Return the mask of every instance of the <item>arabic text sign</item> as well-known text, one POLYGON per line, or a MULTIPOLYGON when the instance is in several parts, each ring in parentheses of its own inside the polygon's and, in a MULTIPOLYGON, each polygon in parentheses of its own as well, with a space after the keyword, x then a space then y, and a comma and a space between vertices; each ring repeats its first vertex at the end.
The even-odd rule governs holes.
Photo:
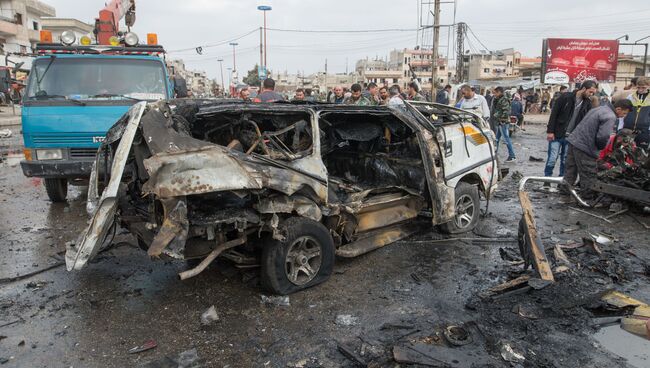
POLYGON ((587 80, 595 80, 601 82, 615 82, 618 57, 618 41, 612 40, 568 39, 548 39, 544 57, 546 62, 544 71, 545 83, 557 83, 580 82, 587 80))

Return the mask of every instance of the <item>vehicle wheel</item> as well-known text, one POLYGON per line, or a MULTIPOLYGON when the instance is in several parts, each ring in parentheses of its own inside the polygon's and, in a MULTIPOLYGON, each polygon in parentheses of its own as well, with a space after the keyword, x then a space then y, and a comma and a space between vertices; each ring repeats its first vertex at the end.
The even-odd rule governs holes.
POLYGON ((53 202, 65 202, 67 195, 67 179, 49 178, 51 179, 44 179, 44 183, 49 199, 53 202))
POLYGON ((285 295, 322 283, 330 277, 333 271, 335 256, 335 247, 329 231, 321 224, 309 219, 298 217, 288 218, 284 224, 286 231, 284 241, 272 240, 264 246, 262 254, 261 280, 263 287, 276 294, 285 295))
POLYGON ((459 182, 455 190, 456 212, 455 219, 442 225, 442 229, 447 233, 452 234, 463 233, 468 232, 474 229, 478 222, 480 214, 480 200, 477 186, 472 185, 464 182, 459 182))

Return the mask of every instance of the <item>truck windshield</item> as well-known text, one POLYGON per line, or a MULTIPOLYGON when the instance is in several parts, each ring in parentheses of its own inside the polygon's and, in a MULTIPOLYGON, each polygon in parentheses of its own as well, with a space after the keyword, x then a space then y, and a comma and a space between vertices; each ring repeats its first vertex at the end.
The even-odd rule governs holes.
POLYGON ((29 82, 26 98, 30 100, 64 99, 75 100, 104 100, 119 99, 156 100, 167 98, 166 79, 162 63, 154 60, 83 57, 77 58, 64 58, 55 56, 50 58, 44 58, 36 60, 29 82))

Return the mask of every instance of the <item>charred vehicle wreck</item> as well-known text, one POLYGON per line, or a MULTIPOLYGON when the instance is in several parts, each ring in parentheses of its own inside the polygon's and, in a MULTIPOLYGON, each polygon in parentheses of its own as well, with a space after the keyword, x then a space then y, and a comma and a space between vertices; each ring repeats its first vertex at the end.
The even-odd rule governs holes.
POLYGON ((404 238, 426 227, 437 226, 450 233, 471 231, 479 220, 480 195, 488 199, 499 178, 493 147, 493 135, 483 120, 472 113, 437 104, 413 103, 397 107, 362 107, 321 104, 253 104, 230 101, 208 103, 196 100, 174 100, 147 104, 138 103, 112 127, 98 152, 88 192, 88 210, 92 217, 88 227, 66 253, 67 270, 80 270, 106 243, 118 225, 129 230, 151 257, 201 261, 197 266, 179 274, 181 279, 195 276, 219 256, 248 267, 260 266, 262 285, 274 293, 287 294, 324 282, 332 274, 335 257, 355 257, 404 238), (111 172, 104 179, 98 171, 111 172))

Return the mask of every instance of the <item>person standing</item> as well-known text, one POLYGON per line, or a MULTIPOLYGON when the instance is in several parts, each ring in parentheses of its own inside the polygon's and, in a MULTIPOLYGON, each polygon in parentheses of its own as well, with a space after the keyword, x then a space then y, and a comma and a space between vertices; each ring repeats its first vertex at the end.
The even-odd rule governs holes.
POLYGON ((300 88, 297 88, 295 92, 294 99, 291 101, 305 101, 305 93, 304 89, 300 88))
POLYGON ((521 99, 518 93, 515 94, 511 103, 511 116, 515 118, 514 121, 521 129, 521 130, 525 131, 523 124, 524 123, 523 106, 521 102, 521 99))
POLYGON ((567 138, 568 146, 568 151, 566 161, 566 173, 564 176, 564 182, 573 188, 579 176, 582 188, 586 190, 587 195, 593 194, 588 188, 596 177, 596 162, 599 157, 600 151, 605 148, 614 130, 617 120, 626 117, 633 109, 633 105, 631 101, 623 99, 618 101, 614 104, 614 111, 609 105, 605 105, 593 108, 587 113, 580 123, 567 138))
POLYGON ((248 87, 245 87, 241 89, 239 93, 239 97, 244 101, 247 102, 251 102, 250 96, 250 92, 248 87))
POLYGON ((560 96, 566 92, 567 92, 567 86, 561 85, 559 91, 554 92, 553 96, 551 99, 550 104, 550 108, 552 109, 555 103, 560 96))
POLYGON ((351 95, 345 99, 343 103, 347 105, 367 106, 371 105, 371 101, 362 95, 362 88, 360 84, 355 83, 351 87, 351 95))
POLYGON ((475 93, 469 85, 463 85, 460 90, 462 97, 459 102, 458 105, 460 109, 469 110, 474 112, 478 114, 486 120, 490 120, 490 109, 484 96, 479 94, 475 93))
POLYGON ((343 87, 339 85, 334 87, 333 92, 333 93, 330 97, 329 102, 336 104, 341 104, 343 103, 345 98, 344 93, 343 87))
POLYGON ((449 105, 452 87, 448 84, 436 94, 436 103, 445 105, 449 105))
POLYGON ((412 101, 426 101, 424 97, 419 93, 419 86, 414 82, 410 82, 408 85, 408 91, 407 100, 412 101))
MULTIPOLYGON (((587 80, 582 84, 580 89, 576 91, 565 93, 559 97, 552 108, 547 127, 547 135, 548 147, 546 164, 544 171, 544 175, 548 177, 552 176, 556 162, 560 158, 560 176, 564 176, 568 142, 566 140, 566 135, 573 130, 591 108, 591 104, 590 97, 597 91, 597 85, 595 81, 587 80)), ((544 186, 550 186, 547 182, 544 186)))
POLYGON ((390 97, 388 101, 388 106, 403 106, 404 104, 403 99, 401 95, 401 89, 399 85, 394 85, 389 88, 388 92, 390 97))
POLYGON ((551 97, 549 92, 545 89, 542 94, 542 102, 541 111, 542 113, 546 113, 548 111, 548 107, 551 97))
POLYGON ((266 103, 271 102, 280 101, 284 100, 283 96, 275 91, 275 82, 272 78, 268 78, 263 81, 262 86, 263 88, 261 93, 257 95, 253 101, 256 102, 266 103))
POLYGON ((628 100, 632 103, 634 108, 631 114, 626 117, 623 123, 623 126, 618 129, 631 129, 636 135, 635 142, 637 146, 646 150, 649 148, 650 138, 650 100, 649 96, 650 80, 645 77, 638 77, 636 84, 636 91, 628 96, 628 100))
POLYGON ((389 93, 388 92, 388 88, 385 86, 384 86, 379 89, 379 105, 388 105, 388 104, 390 97, 389 93))
POLYGON ((508 151, 508 159, 504 162, 512 162, 516 161, 516 158, 512 143, 509 134, 509 130, 511 111, 511 107, 509 102, 505 95, 502 87, 496 87, 493 94, 494 98, 492 104, 493 108, 492 119, 497 129, 496 134, 496 150, 497 155, 502 136, 505 141, 508 151))
POLYGON ((367 85, 366 91, 365 89, 362 94, 363 96, 364 97, 370 101, 371 105, 379 105, 378 88, 377 83, 371 82, 367 85))

